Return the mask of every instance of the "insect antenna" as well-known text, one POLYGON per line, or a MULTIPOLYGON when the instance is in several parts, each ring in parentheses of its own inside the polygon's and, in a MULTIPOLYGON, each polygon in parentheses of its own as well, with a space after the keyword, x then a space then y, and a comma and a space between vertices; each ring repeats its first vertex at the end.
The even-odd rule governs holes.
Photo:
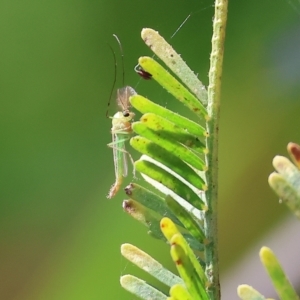
MULTIPOLYGON (((191 16, 195 16, 194 15, 207 9, 214 6, 210 5, 208 6, 207 6, 194 12, 191 12, 184 20, 170 37, 170 39, 174 38, 174 37, 178 32, 185 24, 191 16)), ((135 66, 134 71, 142 78, 146 80, 148 80, 152 78, 152 74, 146 72, 139 64, 135 66)), ((140 79, 136 85, 136 88, 140 82, 140 79)), ((153 54, 152 57, 153 58, 157 55, 153 54)), ((289 1, 291 0, 287 0, 289 1)))
POLYGON ((180 25, 172 35, 170 38, 171 39, 174 37, 181 28, 187 21, 191 16, 192 14, 191 12, 180 25))
POLYGON ((114 79, 113 84, 111 89, 108 103, 107 107, 106 116, 108 119, 108 114, 109 108, 111 101, 112 96, 115 86, 116 82, 117 66, 116 56, 114 51, 110 44, 107 45, 110 47, 110 48, 113 55, 114 61, 114 79))
POLYGON ((124 59, 124 54, 122 46, 120 41, 117 35, 113 34, 113 35, 117 41, 118 42, 121 54, 122 66, 122 85, 124 88, 125 84, 125 74, 124 59))
MULTIPOLYGON (((135 66, 134 71, 142 78, 146 80, 150 80, 152 78, 152 74, 146 72, 139 64, 135 66)), ((192 15, 192 13, 190 13, 184 20, 171 36, 170 39, 172 39, 192 15)), ((154 53, 152 56, 152 58, 156 56, 154 53)), ((140 81, 139 81, 137 85, 138 85, 140 81)))
MULTIPOLYGON (((114 71, 115 74, 112 88, 111 89, 110 95, 109 99, 106 113, 106 117, 108 117, 109 106, 110 106, 112 96, 115 88, 117 75, 117 63, 115 51, 113 49, 110 44, 108 44, 110 48, 113 55, 114 61, 115 70, 114 71)), ((121 54, 122 66, 122 84, 124 87, 125 83, 125 75, 124 58, 124 54, 122 46, 120 41, 117 35, 113 34, 114 38, 117 40, 120 50, 121 54)))

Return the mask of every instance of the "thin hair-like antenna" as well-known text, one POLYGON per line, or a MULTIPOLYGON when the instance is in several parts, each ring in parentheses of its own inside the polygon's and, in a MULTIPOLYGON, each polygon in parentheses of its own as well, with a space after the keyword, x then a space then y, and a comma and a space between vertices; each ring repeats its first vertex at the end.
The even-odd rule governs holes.
POLYGON ((186 22, 190 17, 192 14, 193 13, 190 13, 181 24, 172 35, 170 38, 171 40, 181 28, 186 22))
POLYGON ((196 10, 195 12, 191 12, 184 20, 179 26, 176 30, 171 36, 170 39, 172 39, 182 27, 187 21, 190 17, 196 15, 196 14, 205 10, 211 7, 212 7, 214 6, 210 5, 208 6, 207 6, 203 8, 196 10))
MULTIPOLYGON (((109 43, 108 45, 110 48, 113 55, 115 68, 114 72, 115 74, 112 88, 111 89, 110 95, 109 99, 106 113, 106 117, 108 117, 109 105, 110 107, 111 100, 116 83, 117 73, 117 63, 115 51, 113 49, 109 43)), ((124 87, 125 83, 125 74, 124 59, 124 55, 122 46, 120 41, 117 35, 113 34, 114 37, 117 41, 120 49, 122 62, 122 84, 124 87)))
MULTIPOLYGON (((152 74, 149 73, 142 69, 140 65, 138 65, 140 64, 136 65, 134 69, 137 74, 141 77, 135 86, 135 90, 141 81, 141 78, 148 80, 152 78, 152 74)), ((213 6, 214 5, 211 5, 207 6, 194 12, 191 12, 184 20, 170 37, 171 40, 185 24, 191 16, 193 16, 198 13, 213 6)), ((154 53, 151 57, 152 58, 156 56, 154 53)), ((286 0, 288 1, 290 0, 286 0)))
POLYGON ((110 44, 107 45, 110 47, 110 48, 113 55, 114 61, 115 70, 114 71, 114 79, 110 94, 108 103, 107 107, 106 116, 108 119, 108 114, 109 108, 111 101, 112 96, 115 86, 116 82, 117 66, 116 56, 114 51, 110 44))
POLYGON ((125 84, 125 75, 124 60, 124 54, 122 46, 120 41, 117 35, 113 34, 113 35, 117 41, 118 42, 121 54, 122 64, 122 85, 124 88, 125 84))

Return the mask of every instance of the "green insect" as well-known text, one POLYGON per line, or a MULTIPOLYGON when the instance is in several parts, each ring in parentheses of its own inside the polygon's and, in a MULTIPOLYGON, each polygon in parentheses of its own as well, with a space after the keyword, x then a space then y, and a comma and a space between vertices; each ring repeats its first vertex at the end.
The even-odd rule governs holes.
POLYGON ((107 145, 113 149, 113 157, 115 172, 115 182, 112 186, 107 196, 110 199, 116 195, 120 188, 124 177, 128 176, 128 171, 127 156, 134 163, 132 158, 130 154, 126 151, 125 144, 130 138, 132 132, 131 123, 135 114, 129 110, 130 106, 129 100, 130 96, 137 94, 131 86, 127 86, 117 90, 117 103, 121 110, 116 113, 112 118, 112 126, 111 130, 112 136, 112 142, 107 145))
MULTIPOLYGON (((117 90, 117 103, 120 110, 113 117, 109 117, 112 119, 112 126, 111 130, 112 136, 112 142, 107 145, 113 149, 113 157, 115 173, 115 183, 111 187, 107 196, 110 199, 116 195, 122 184, 124 176, 125 178, 128 174, 128 169, 127 158, 129 158, 133 164, 134 162, 131 156, 128 152, 125 147, 125 143, 129 140, 132 133, 131 123, 133 120, 135 114, 130 111, 130 105, 129 98, 137 93, 135 91, 131 86, 126 86, 117 90)), ((117 41, 119 45, 122 59, 122 67, 123 71, 122 75, 123 87, 125 79, 123 51, 121 43, 119 39, 116 35, 113 35, 117 41)), ((117 74, 117 66, 116 57, 114 51, 110 46, 114 57, 115 65, 115 74, 117 74)), ((109 99, 111 100, 116 81, 116 77, 115 75, 112 91, 109 99)), ((106 117, 108 117, 108 110, 107 108, 106 117)), ((107 105, 110 106, 110 100, 107 105)))

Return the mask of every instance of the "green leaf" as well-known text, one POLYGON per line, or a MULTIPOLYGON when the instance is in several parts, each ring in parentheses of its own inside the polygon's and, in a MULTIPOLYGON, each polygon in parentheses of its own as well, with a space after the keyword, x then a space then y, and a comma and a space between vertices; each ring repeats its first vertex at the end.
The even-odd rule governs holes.
POLYGON ((180 55, 176 53, 172 46, 168 44, 162 36, 160 36, 158 32, 154 30, 149 28, 143 29, 141 34, 142 38, 149 47, 182 81, 197 97, 204 105, 207 105, 207 99, 208 97, 207 92, 204 86, 191 69, 187 65, 183 60, 180 55))
POLYGON ((145 124, 149 128, 160 134, 170 138, 174 140, 178 143, 182 144, 202 154, 206 151, 203 141, 202 143, 196 136, 192 135, 184 129, 169 121, 168 120, 153 113, 146 113, 140 118, 140 122, 145 124))
POLYGON ((173 286, 172 287, 170 290, 170 296, 171 296, 173 300, 193 300, 192 296, 189 293, 183 285, 177 284, 173 286))
POLYGON ((158 116, 160 116, 168 120, 178 126, 182 128, 191 134, 196 136, 202 138, 207 136, 207 132, 203 127, 196 123, 163 107, 155 103, 140 95, 135 95, 130 97, 130 102, 132 106, 143 114, 148 113, 153 113, 158 116))
POLYGON ((164 235, 171 245, 175 244, 179 244, 183 249, 191 262, 197 274, 200 279, 203 286, 205 286, 206 282, 206 277, 203 269, 199 263, 194 253, 187 242, 182 235, 176 226, 171 220, 167 218, 163 218, 160 223, 161 229, 164 235))
POLYGON ((126 194, 133 200, 137 201, 137 202, 155 212, 161 216, 165 216, 170 218, 175 223, 183 227, 182 223, 181 223, 169 208, 165 202, 164 198, 163 198, 147 189, 135 183, 132 183, 126 187, 125 190, 126 194))
POLYGON ((122 287, 128 291, 141 299, 148 300, 167 300, 168 297, 164 294, 158 290, 149 285, 144 281, 138 278, 131 275, 123 275, 125 276, 121 276, 120 281, 122 287))
POLYGON ((175 200, 169 195, 167 195, 165 199, 166 202, 169 207, 173 212, 174 214, 181 222, 191 235, 195 237, 200 243, 203 243, 205 236, 202 229, 201 230, 200 226, 195 220, 190 213, 186 210, 175 200))
POLYGON ((148 176, 159 183, 163 185, 185 200, 193 206, 201 210, 206 207, 203 202, 200 198, 192 189, 177 178, 165 170, 153 163, 149 161, 141 160, 137 160, 134 165, 136 170, 148 176))
POLYGON ((299 193, 300 190, 300 172, 298 168, 284 156, 275 156, 273 160, 273 165, 277 172, 281 174, 299 193))
POLYGON ((289 184, 284 177, 277 173, 272 173, 269 177, 268 181, 270 186, 276 193, 280 198, 299 219, 300 219, 300 198, 299 194, 294 188, 294 187, 289 184))
POLYGON ((281 300, 299 300, 299 298, 290 282, 289 281, 277 258, 270 248, 266 247, 262 247, 260 251, 260 257, 263 264, 267 272, 271 279, 276 291, 279 296, 281 300))
POLYGON ((135 219, 140 222, 150 230, 149 234, 158 239, 162 239, 165 240, 164 237, 161 232, 160 227, 160 222, 161 216, 155 212, 145 207, 137 202, 133 200, 127 200, 123 201, 123 207, 124 211, 128 213, 129 215, 135 219))
POLYGON ((148 128, 146 124, 141 122, 136 122, 132 124, 134 132, 150 140, 158 145, 162 147, 166 150, 192 166, 192 167, 197 169, 201 171, 205 170, 205 165, 202 159, 200 159, 198 155, 193 152, 187 147, 183 146, 184 145, 177 143, 176 139, 172 139, 167 135, 163 133, 157 129, 156 131, 152 129, 148 128))
POLYGON ((256 290, 250 286, 245 284, 242 285, 240 285, 237 290, 238 296, 243 300, 265 300, 267 299, 256 290))
POLYGON ((203 244, 192 236, 192 235, 185 233, 183 233, 181 228, 179 228, 182 233, 182 235, 192 250, 196 251, 196 252, 198 256, 198 260, 202 267, 202 265, 204 265, 203 255, 204 249, 204 244, 203 244))
MULTIPOLYGON (((138 202, 131 199, 123 201, 123 207, 126 212, 132 217, 141 223, 149 229, 148 234, 157 239, 166 240, 160 229, 160 221, 162 217, 167 215, 171 215, 171 218, 175 220, 175 223, 179 225, 179 230, 185 232, 184 228, 180 221, 175 217, 166 205, 159 200, 158 196, 154 194, 157 197, 153 197, 153 195, 147 193, 147 190, 139 187, 135 193, 134 183, 126 187, 126 193, 131 197, 138 200, 138 202), (149 201, 153 200, 153 205, 149 205, 149 201), (147 205, 145 206, 138 203, 143 203, 147 205), (152 207, 152 209, 147 208, 147 206, 152 207), (166 208, 166 212, 164 213, 164 207, 166 208), (158 203, 154 203, 158 201, 158 203)), ((184 236, 189 243, 191 248, 199 251, 203 251, 203 245, 196 239, 188 233, 183 233, 184 236)))
POLYGON ((141 153, 146 155, 161 163, 183 178, 192 185, 201 190, 206 189, 203 179, 199 177, 199 175, 188 165, 176 156, 166 150, 160 146, 144 137, 138 136, 134 136, 136 137, 131 138, 130 143, 132 147, 141 153))
POLYGON ((188 291, 190 293, 194 300, 204 300, 209 299, 207 294, 205 291, 205 287, 202 283, 189 257, 184 250, 182 245, 179 243, 171 243, 171 256, 176 265, 178 271, 181 277, 184 281, 188 291))
POLYGON ((192 94, 174 77, 169 73, 158 63, 153 59, 149 57, 140 57, 138 61, 140 66, 147 72, 151 74, 154 79, 178 100, 181 102, 199 117, 206 119, 208 118, 207 111, 201 102, 192 94))
POLYGON ((278 173, 273 173, 270 175, 268 180, 271 187, 276 193, 280 198, 291 210, 299 219, 300 217, 300 172, 296 166, 286 158, 282 156, 276 156, 273 160, 273 164, 278 173))
POLYGON ((177 284, 184 284, 182 279, 163 267, 161 264, 146 253, 138 248, 130 244, 123 244, 121 247, 121 252, 124 257, 155 278, 166 285, 170 287, 177 284))

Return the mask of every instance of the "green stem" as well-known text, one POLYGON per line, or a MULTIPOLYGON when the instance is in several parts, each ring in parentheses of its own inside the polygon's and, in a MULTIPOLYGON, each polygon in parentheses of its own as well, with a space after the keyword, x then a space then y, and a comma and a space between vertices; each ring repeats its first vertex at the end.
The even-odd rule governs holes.
POLYGON ((211 53, 210 64, 208 94, 208 111, 209 119, 207 123, 207 129, 209 136, 206 141, 206 145, 209 152, 206 158, 208 169, 206 177, 208 188, 206 195, 208 209, 205 215, 205 231, 208 241, 205 248, 206 274, 209 282, 208 291, 210 299, 220 299, 219 269, 218 262, 217 218, 218 183, 218 141, 219 115, 221 88, 221 82, 224 47, 228 0, 215 0, 215 14, 213 24, 212 49, 211 53))

